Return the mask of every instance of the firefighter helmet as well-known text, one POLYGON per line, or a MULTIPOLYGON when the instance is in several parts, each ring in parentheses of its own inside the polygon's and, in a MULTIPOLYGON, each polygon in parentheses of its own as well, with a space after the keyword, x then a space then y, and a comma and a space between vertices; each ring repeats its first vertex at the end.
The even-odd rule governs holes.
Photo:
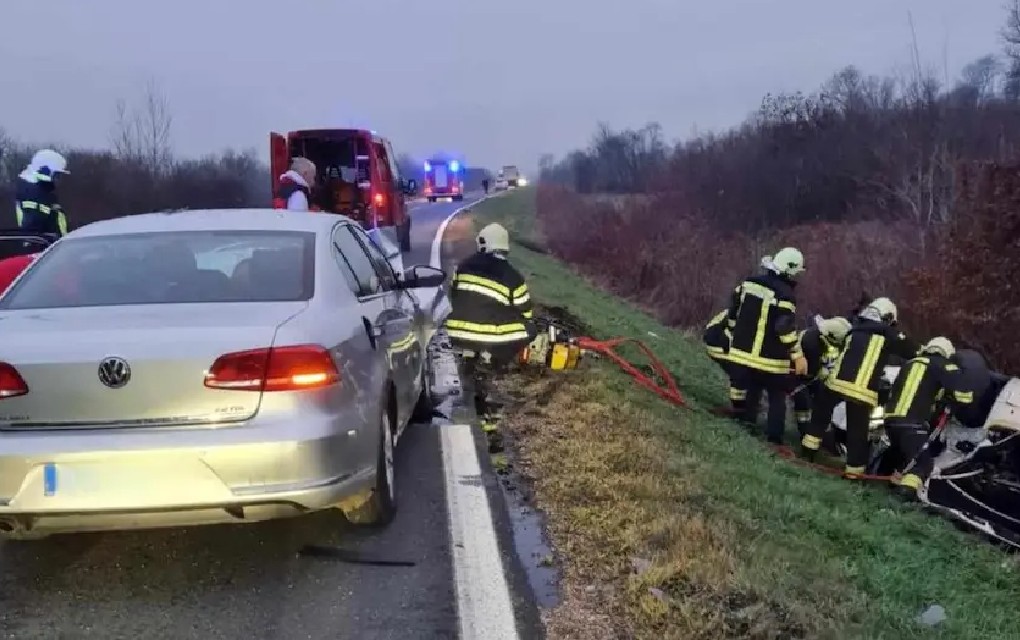
POLYGON ((794 277, 805 271, 804 259, 803 255, 798 249, 791 247, 786 247, 777 252, 771 259, 773 272, 790 277, 794 277))
POLYGON ((921 352, 929 354, 935 353, 941 355, 946 358, 952 358, 956 351, 954 346, 950 340, 944 337, 939 336, 932 339, 922 347, 921 352))
POLYGON ((861 313, 861 317, 891 325, 897 323, 897 307, 889 298, 881 297, 872 301, 861 313))
POLYGON ((43 149, 36 152, 33 156, 31 160, 30 166, 32 170, 51 176, 59 173, 68 174, 67 167, 67 160, 63 155, 52 149, 43 149))
POLYGON ((484 253, 509 252, 509 235, 507 231, 503 226, 496 223, 492 223, 483 228, 478 235, 476 240, 478 251, 484 253))
POLYGON ((852 325, 846 318, 839 316, 831 318, 822 319, 816 323, 822 335, 834 343, 842 344, 850 330, 852 325))

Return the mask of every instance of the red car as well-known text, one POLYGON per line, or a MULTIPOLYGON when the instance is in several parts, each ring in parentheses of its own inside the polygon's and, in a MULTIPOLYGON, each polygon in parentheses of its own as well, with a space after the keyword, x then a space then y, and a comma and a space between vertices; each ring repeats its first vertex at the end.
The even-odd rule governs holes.
POLYGON ((372 131, 351 129, 314 129, 270 134, 271 163, 274 197, 279 176, 288 171, 292 157, 303 157, 313 162, 317 169, 315 185, 310 185, 312 194, 310 204, 323 211, 346 215, 361 222, 366 231, 377 227, 405 252, 410 251, 410 217, 407 212, 406 199, 416 191, 414 179, 404 179, 400 176, 395 154, 389 141, 372 131))

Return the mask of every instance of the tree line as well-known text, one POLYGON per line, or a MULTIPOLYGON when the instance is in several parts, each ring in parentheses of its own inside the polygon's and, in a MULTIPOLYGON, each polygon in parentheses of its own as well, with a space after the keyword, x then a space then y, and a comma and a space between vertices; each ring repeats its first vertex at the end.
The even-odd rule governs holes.
POLYGON ((997 363, 1020 369, 1020 349, 1001 332, 1020 330, 1020 295, 1007 279, 1020 271, 1020 253, 1016 249, 1020 160, 1020 1, 1008 6, 1003 55, 986 55, 968 64, 955 82, 939 81, 939 74, 923 66, 915 49, 912 71, 898 76, 867 75, 852 66, 841 69, 814 93, 766 94, 758 110, 738 127, 670 145, 657 124, 618 132, 601 123, 588 146, 557 160, 548 154, 540 159, 539 217, 552 250, 612 288, 653 304, 665 321, 694 327, 708 320, 737 280, 754 268, 763 254, 792 242, 807 255, 808 271, 799 289, 805 313, 845 313, 864 295, 895 295, 908 325, 920 333, 939 332, 992 353, 997 363))

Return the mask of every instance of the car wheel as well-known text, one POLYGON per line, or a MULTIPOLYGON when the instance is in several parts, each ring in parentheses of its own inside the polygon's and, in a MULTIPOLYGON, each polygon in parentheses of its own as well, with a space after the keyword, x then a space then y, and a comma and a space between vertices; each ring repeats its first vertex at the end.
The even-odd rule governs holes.
POLYGON ((364 504, 350 511, 345 511, 345 515, 350 522, 358 525, 385 526, 392 521, 396 513, 395 470, 395 446, 391 418, 387 410, 383 416, 380 431, 380 443, 375 476, 375 481, 370 498, 364 504))

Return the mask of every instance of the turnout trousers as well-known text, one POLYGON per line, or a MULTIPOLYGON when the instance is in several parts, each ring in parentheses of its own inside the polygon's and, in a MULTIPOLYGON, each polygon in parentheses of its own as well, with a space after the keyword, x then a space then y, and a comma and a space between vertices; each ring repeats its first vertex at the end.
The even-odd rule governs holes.
POLYGON ((822 385, 817 379, 791 376, 790 387, 795 419, 799 434, 802 438, 809 431, 812 412, 813 399, 822 385))
POLYGON ((768 416, 765 431, 765 435, 770 442, 781 443, 784 437, 787 409, 787 395, 790 389, 788 375, 770 373, 740 365, 733 365, 732 376, 731 398, 734 389, 744 397, 743 407, 737 417, 747 425, 753 427, 757 426, 757 420, 761 395, 766 395, 768 402, 768 416))
POLYGON ((864 475, 869 458, 870 450, 869 430, 872 406, 866 403, 846 398, 821 384, 814 400, 809 430, 802 440, 802 448, 808 452, 817 452, 831 424, 834 409, 840 402, 844 402, 846 409, 846 460, 844 475, 849 478, 864 475))
POLYGON ((474 409, 481 422, 483 430, 488 432, 494 430, 502 405, 495 397, 494 380, 508 370, 513 356, 512 352, 500 349, 489 351, 482 347, 469 347, 459 349, 462 360, 464 377, 472 381, 474 409))
POLYGON ((930 424, 912 421, 887 420, 886 429, 891 445, 896 451, 905 468, 897 468, 904 472, 899 484, 915 489, 919 488, 933 471, 934 462, 928 443, 932 428, 930 424))

